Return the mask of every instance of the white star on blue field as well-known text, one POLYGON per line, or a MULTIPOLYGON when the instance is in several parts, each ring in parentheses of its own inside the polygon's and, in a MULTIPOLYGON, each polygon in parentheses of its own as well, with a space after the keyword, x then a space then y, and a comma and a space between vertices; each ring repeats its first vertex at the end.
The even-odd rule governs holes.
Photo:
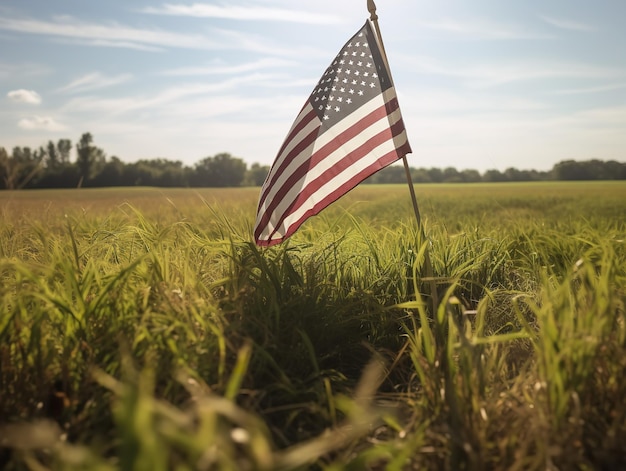
MULTIPOLYGON (((64 137, 76 141, 87 131, 107 154, 131 162, 144 158, 178 159, 189 165, 211 155, 226 151, 251 163, 271 164, 296 115, 339 50, 369 17, 366 0, 281 0, 167 1, 4 0, 0 6, 0 147, 29 146, 35 148, 64 137)), ((568 0, 508 2, 493 0, 461 1, 377 0, 381 30, 413 154, 409 156, 410 166, 485 170, 510 168, 548 170, 558 161, 596 159, 626 161, 626 10, 624 0, 568 0)))

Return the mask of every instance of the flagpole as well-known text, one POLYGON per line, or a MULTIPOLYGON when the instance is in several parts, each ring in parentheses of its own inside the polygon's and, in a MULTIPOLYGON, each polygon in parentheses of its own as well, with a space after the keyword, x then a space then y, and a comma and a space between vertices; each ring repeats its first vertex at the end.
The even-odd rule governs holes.
MULTIPOLYGON (((422 240, 426 242, 425 232, 420 213, 407 159, 405 154, 402 158, 410 194, 415 215, 422 240)), ((370 19, 374 26, 380 47, 383 59, 388 69, 391 82, 393 85, 393 78, 392 78, 386 53, 381 34, 378 22, 378 16, 376 12, 376 6, 374 0, 367 0, 367 5, 370 15, 370 19)), ((439 304, 432 264, 430 257, 428 247, 425 251, 425 258, 426 274, 429 280, 431 297, 433 306, 433 316, 436 316, 437 309, 439 304)))

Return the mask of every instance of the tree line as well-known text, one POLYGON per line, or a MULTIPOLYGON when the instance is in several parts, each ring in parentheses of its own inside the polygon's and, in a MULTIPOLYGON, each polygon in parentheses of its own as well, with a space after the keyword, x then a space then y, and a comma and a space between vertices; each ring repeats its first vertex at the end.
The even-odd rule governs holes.
MULTIPOLYGON (((242 159, 227 153, 221 153, 204 158, 191 166, 164 158, 146 159, 131 163, 125 163, 115 156, 108 157, 102 149, 96 146, 90 133, 84 133, 75 146, 75 159, 71 160, 74 147, 70 139, 61 139, 56 142, 51 141, 35 150, 28 147, 14 147, 10 153, 0 146, 0 189, 57 188, 127 186, 189 187, 222 187, 261 186, 269 170, 269 166, 254 163, 250 166, 242 159)), ((543 181, 556 180, 626 180, 626 162, 594 160, 584 161, 567 160, 558 163, 549 171, 523 170, 508 168, 504 172, 494 169, 481 173, 473 169, 458 170, 452 167, 444 168, 409 168, 414 183, 458 183, 543 181)), ((403 166, 390 166, 371 176, 363 183, 378 184, 405 183, 407 178, 403 166)))

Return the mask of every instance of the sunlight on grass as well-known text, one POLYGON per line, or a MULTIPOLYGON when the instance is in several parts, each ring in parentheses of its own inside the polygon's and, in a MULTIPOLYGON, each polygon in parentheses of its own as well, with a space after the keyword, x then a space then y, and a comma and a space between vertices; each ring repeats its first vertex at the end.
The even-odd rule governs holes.
POLYGON ((414 224, 406 187, 364 185, 303 226, 293 238, 272 249, 259 249, 250 240, 258 189, 224 190, 73 190, 0 193, 0 466, 7 470, 36 469, 136 470, 177 469, 327 469, 618 469, 626 465, 622 447, 626 440, 626 384, 622 379, 626 366, 626 184, 575 184, 416 186, 426 225, 426 240, 414 224), (430 251, 440 304, 433 312, 425 271, 425 250, 430 251))

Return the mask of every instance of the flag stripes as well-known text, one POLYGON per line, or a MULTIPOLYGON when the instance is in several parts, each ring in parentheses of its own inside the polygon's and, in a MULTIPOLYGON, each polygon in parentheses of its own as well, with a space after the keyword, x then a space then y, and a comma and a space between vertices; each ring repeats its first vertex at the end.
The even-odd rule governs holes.
POLYGON ((283 143, 262 187, 254 231, 255 240, 258 245, 270 246, 281 242, 294 233, 306 219, 318 213, 371 175, 401 158, 411 151, 389 70, 381 52, 378 40, 370 22, 366 21, 365 25, 347 42, 327 69, 302 108, 283 143))
POLYGON ((318 213, 338 198, 353 188, 364 179, 411 151, 410 150, 393 86, 375 97, 366 104, 318 137, 321 122, 312 109, 311 104, 307 103, 296 120, 263 186, 255 229, 256 244, 267 246, 279 243, 294 233, 306 219, 318 213))

